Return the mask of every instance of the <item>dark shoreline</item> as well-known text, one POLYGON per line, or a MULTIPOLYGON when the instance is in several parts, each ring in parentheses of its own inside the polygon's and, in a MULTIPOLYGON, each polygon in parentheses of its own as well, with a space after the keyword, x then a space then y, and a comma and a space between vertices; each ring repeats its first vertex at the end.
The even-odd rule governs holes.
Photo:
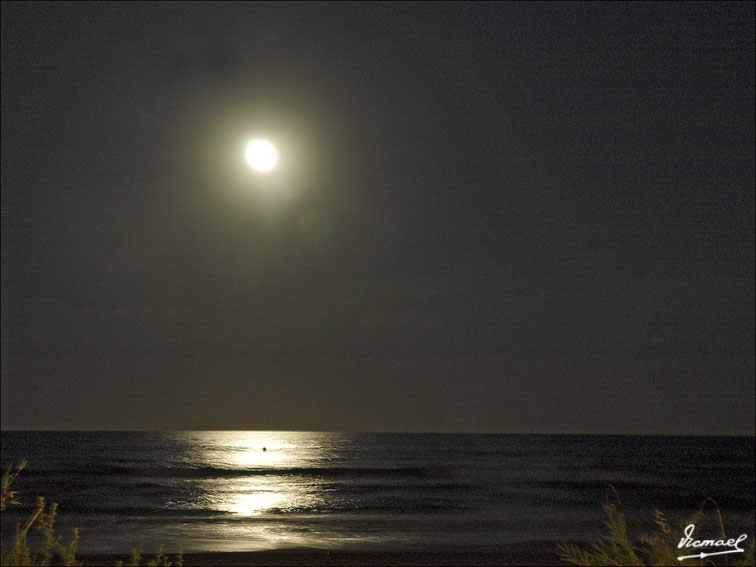
MULTIPOLYGON (((411 550, 338 550, 296 549, 244 552, 204 552, 183 554, 183 566, 221 566, 236 567, 249 566, 304 566, 313 565, 336 566, 361 565, 390 566, 416 565, 463 566, 479 566, 492 565, 503 566, 516 565, 531 566, 568 565, 558 558, 555 541, 536 541, 515 543, 503 546, 478 548, 450 547, 446 549, 411 550)), ((82 554, 76 558, 84 566, 113 566, 118 561, 128 564, 130 554, 82 554)), ((175 554, 168 553, 171 563, 175 564, 175 554)))

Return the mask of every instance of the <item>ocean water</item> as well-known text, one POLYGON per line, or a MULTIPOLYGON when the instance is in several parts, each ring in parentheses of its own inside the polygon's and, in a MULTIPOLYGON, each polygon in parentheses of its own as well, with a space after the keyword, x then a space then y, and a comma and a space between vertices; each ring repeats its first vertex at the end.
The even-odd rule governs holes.
MULTIPOLYGON (((753 437, 712 437, 426 434, 355 434, 308 432, 2 432, 2 467, 25 458, 29 464, 13 484, 23 505, 2 513, 3 539, 32 509, 38 495, 58 504, 58 523, 64 533, 74 525, 80 532, 80 553, 128 553, 143 536, 146 550, 153 551, 162 543, 170 553, 181 543, 185 551, 244 551, 295 548, 387 550, 434 549, 443 546, 491 547, 519 541, 595 540, 601 533, 605 516, 602 509, 611 485, 617 492, 613 500, 628 519, 629 530, 636 535, 653 529, 652 510, 659 508, 676 524, 697 510, 708 496, 717 503, 727 534, 754 533, 756 479, 753 437)), ((707 520, 713 521, 713 504, 707 503, 707 520)))

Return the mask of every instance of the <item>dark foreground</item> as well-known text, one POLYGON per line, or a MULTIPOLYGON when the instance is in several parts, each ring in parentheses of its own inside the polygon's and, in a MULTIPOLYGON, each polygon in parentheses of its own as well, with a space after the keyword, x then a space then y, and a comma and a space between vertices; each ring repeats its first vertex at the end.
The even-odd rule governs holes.
MULTIPOLYGON (((498 566, 517 565, 533 566, 540 565, 568 565, 558 559, 553 542, 514 543, 503 547, 480 549, 468 549, 452 548, 442 551, 353 551, 292 550, 249 552, 190 553, 183 556, 183 566, 308 566, 313 565, 336 566, 358 565, 373 566, 433 565, 448 566, 479 566, 494 565, 498 566)), ((114 565, 119 560, 128 565, 129 555, 86 555, 78 558, 84 566, 114 565)))

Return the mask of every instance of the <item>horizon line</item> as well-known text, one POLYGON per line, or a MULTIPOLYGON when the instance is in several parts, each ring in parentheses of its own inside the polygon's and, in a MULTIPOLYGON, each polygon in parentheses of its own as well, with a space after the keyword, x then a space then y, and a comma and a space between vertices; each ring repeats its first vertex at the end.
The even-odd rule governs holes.
POLYGON ((178 429, 159 428, 151 429, 128 428, 122 429, 118 428, 106 429, 94 428, 78 429, 56 428, 35 428, 25 429, 0 427, 0 433, 28 432, 51 433, 141 433, 214 432, 244 432, 267 433, 313 433, 346 434, 389 435, 514 435, 525 436, 593 436, 616 437, 731 437, 756 438, 756 434, 714 433, 630 433, 604 432, 529 432, 517 431, 513 432, 491 431, 444 431, 422 430, 407 431, 383 430, 337 430, 315 429, 310 430, 292 429, 178 429))

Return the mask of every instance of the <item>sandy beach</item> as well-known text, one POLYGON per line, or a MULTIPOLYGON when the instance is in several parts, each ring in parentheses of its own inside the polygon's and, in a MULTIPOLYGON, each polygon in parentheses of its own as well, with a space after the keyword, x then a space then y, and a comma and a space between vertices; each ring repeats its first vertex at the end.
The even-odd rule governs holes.
MULTIPOLYGON (((555 542, 523 542, 500 547, 480 549, 452 548, 443 550, 407 551, 330 551, 303 549, 251 552, 189 553, 183 556, 183 565, 188 566, 229 567, 254 566, 307 566, 311 565, 336 566, 359 565, 374 566, 433 565, 449 566, 460 565, 482 566, 489 565, 501 566, 518 565, 532 566, 545 565, 568 565, 558 559, 555 542)), ((85 555, 78 558, 84 566, 97 566, 114 565, 118 560, 128 563, 129 555, 85 555)))

